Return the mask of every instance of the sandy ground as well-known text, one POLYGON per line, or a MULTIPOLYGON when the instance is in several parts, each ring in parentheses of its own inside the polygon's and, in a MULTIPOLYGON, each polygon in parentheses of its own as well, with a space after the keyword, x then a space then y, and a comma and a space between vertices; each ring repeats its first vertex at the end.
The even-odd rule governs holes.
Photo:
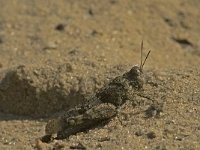
POLYGON ((51 118, 56 117, 58 113, 68 109, 84 101, 84 97, 93 93, 115 77, 122 74, 136 64, 140 64, 140 42, 144 40, 144 56, 150 48, 151 53, 144 68, 144 72, 149 82, 145 84, 143 95, 135 99, 142 102, 133 107, 129 102, 123 106, 122 111, 125 116, 121 114, 113 119, 106 125, 70 136, 69 139, 56 141, 50 144, 38 143, 44 149, 71 149, 76 147, 90 149, 186 149, 200 149, 200 97, 200 42, 199 38, 200 30, 200 2, 196 0, 171 0, 165 1, 153 0, 149 1, 143 0, 87 0, 83 1, 75 0, 60 0, 54 1, 36 0, 32 1, 22 0, 5 1, 1 0, 0 5, 0 118, 0 149, 36 149, 36 139, 44 135, 44 128, 47 121, 51 118), (162 114, 158 117, 148 115, 148 98, 162 101, 164 105, 162 114))

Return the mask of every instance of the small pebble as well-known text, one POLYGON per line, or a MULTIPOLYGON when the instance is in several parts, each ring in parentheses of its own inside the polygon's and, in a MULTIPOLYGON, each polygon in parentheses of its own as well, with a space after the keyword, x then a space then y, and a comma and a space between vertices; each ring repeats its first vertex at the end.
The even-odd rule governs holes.
POLYGON ((177 137, 176 135, 175 140, 180 141, 184 140, 183 139, 182 137, 178 136, 177 137))
POLYGON ((152 139, 156 138, 156 136, 155 132, 151 131, 152 132, 147 133, 147 138, 152 139))
POLYGON ((86 150, 86 148, 83 144, 79 143, 75 144, 71 146, 70 145, 70 149, 75 149, 86 150))
POLYGON ((137 136, 142 136, 144 134, 143 130, 138 130, 140 131, 136 131, 135 134, 137 136))
POLYGON ((45 149, 45 145, 44 144, 40 139, 36 139, 35 143, 36 141, 36 146, 34 147, 38 150, 44 150, 45 149))
POLYGON ((110 137, 103 137, 98 140, 99 142, 110 141, 110 137))
POLYGON ((59 31, 64 31, 65 27, 65 25, 63 24, 59 24, 54 28, 59 31))

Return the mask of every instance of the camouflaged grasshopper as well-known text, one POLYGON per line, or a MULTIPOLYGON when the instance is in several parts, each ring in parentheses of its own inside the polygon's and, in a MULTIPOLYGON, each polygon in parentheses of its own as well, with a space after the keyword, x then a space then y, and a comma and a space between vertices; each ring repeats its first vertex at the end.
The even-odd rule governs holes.
POLYGON ((94 127, 103 122, 109 121, 113 117, 117 115, 117 109, 133 96, 135 92, 141 90, 143 87, 144 82, 143 71, 143 67, 151 51, 149 51, 144 61, 142 60, 143 42, 142 40, 141 47, 141 62, 140 66, 136 65, 131 68, 131 70, 125 73, 121 76, 116 77, 109 83, 105 86, 99 90, 91 97, 87 99, 85 105, 79 105, 72 109, 66 112, 62 115, 55 119, 49 121, 46 126, 45 130, 46 134, 41 140, 44 142, 49 142, 55 138, 52 135, 56 134, 56 139, 62 139, 66 138, 71 135, 88 129, 94 127))

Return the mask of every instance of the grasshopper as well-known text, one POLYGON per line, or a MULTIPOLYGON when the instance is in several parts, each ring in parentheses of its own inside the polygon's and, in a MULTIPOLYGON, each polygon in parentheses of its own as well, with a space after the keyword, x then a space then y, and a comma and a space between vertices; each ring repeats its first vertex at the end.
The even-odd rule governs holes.
POLYGON ((141 43, 141 62, 140 66, 136 65, 131 68, 130 71, 126 72, 122 75, 115 78, 105 86, 97 91, 94 95, 86 99, 86 103, 82 105, 79 105, 69 110, 62 115, 55 119, 50 120, 47 124, 45 128, 46 135, 42 139, 43 142, 49 142, 55 139, 63 139, 69 137, 69 136, 96 126, 103 122, 108 122, 112 118, 117 115, 117 109, 121 106, 128 100, 130 100, 132 95, 139 90, 143 89, 144 80, 143 73, 143 67, 151 51, 149 51, 144 61, 142 60, 143 46, 143 40, 141 43), (52 135, 56 134, 55 138, 52 135))

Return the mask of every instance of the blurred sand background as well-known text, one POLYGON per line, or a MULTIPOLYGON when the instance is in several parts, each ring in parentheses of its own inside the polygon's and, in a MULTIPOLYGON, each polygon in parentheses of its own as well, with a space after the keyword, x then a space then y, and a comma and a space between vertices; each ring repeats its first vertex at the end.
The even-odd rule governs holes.
MULTIPOLYGON (((14 0, 6 1, 0 0, 0 83, 0 149, 35 149, 35 139, 44 135, 44 128, 46 121, 58 112, 65 110, 83 101, 84 97, 94 92, 114 77, 120 75, 136 64, 140 64, 140 42, 144 40, 144 55, 151 49, 151 53, 143 69, 152 73, 153 78, 161 80, 164 91, 168 96, 166 103, 166 108, 163 113, 167 115, 161 119, 144 119, 141 115, 132 116, 133 122, 124 126, 119 124, 116 118, 110 122, 108 126, 101 128, 96 128, 86 133, 71 136, 68 140, 60 141, 50 144, 43 144, 44 148, 58 148, 69 149, 71 145, 81 142, 87 149, 199 149, 200 145, 198 141, 200 134, 200 66, 200 2, 196 0, 170 0, 166 1, 154 0, 149 1, 145 0, 59 0, 55 1, 45 0, 14 0), (153 130, 157 136, 152 139, 147 136, 153 130), (135 134, 139 129, 145 132, 143 137, 135 134), (99 137, 109 136, 109 140, 99 140, 99 137), (111 132, 112 126, 116 126, 111 132)), ((135 111, 128 108, 127 112, 135 111)), ((149 91, 154 92, 154 88, 149 91)))

